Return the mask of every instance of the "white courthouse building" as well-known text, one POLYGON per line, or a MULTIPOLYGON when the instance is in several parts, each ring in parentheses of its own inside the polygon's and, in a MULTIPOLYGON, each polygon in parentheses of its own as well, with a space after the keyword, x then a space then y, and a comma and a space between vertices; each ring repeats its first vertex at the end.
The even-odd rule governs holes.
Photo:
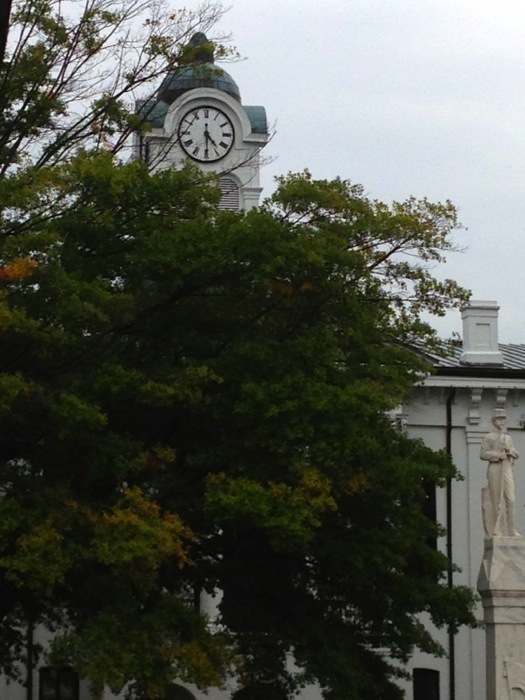
MULTIPOLYGON (((448 358, 431 357, 436 371, 414 388, 411 398, 402 408, 397 418, 411 437, 422 439, 433 450, 447 450, 462 477, 461 481, 454 481, 436 493, 436 515, 439 522, 447 527, 447 537, 438 544, 460 570, 451 572, 450 583, 466 585, 475 589, 483 556, 484 534, 481 506, 481 490, 487 483, 487 462, 480 461, 480 447, 483 436, 490 431, 494 408, 505 408, 509 433, 520 455, 515 468, 516 492, 515 518, 518 531, 525 534, 525 345, 498 344, 498 305, 492 301, 472 301, 463 312, 463 338, 448 358)), ((439 659, 416 652, 413 661, 413 682, 407 685, 407 700, 482 700, 486 697, 485 684, 485 633, 483 629, 462 629, 456 636, 449 636, 446 630, 437 632, 436 636, 446 650, 449 657, 439 659)), ((482 620, 481 605, 478 617, 482 620)))

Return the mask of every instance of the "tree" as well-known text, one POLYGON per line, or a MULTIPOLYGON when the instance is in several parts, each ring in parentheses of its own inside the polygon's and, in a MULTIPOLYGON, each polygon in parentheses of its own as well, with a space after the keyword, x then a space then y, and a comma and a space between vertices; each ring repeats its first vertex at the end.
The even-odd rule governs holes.
MULTIPOLYGON (((36 197, 45 199, 50 186, 58 198, 74 203, 52 220, 6 238, 0 334, 3 436, 0 442, 4 496, 1 504, 3 625, 12 635, 28 616, 59 628, 53 655, 94 680, 118 688, 131 680, 154 696, 155 685, 176 676, 207 684, 218 681, 234 650, 241 655, 243 678, 286 685, 314 678, 336 695, 397 697, 387 680, 392 671, 380 648, 403 660, 415 645, 437 651, 416 617, 424 609, 440 624, 472 622, 470 592, 447 588, 441 578, 450 563, 427 543, 436 530, 420 510, 425 481, 439 484, 454 472, 447 459, 394 432, 384 414, 398 403, 423 367, 405 342, 421 336, 420 311, 459 301, 454 284, 433 282, 419 264, 395 259, 399 251, 434 258, 446 244, 446 232, 456 221, 452 207, 412 201, 388 209, 345 182, 315 182, 308 174, 283 179, 274 197, 261 209, 247 215, 218 212, 212 204, 218 193, 192 168, 151 176, 142 163, 115 164, 109 154, 82 155, 50 169, 36 197), (211 634, 193 607, 193 589, 223 591, 220 634, 211 634), (294 678, 285 665, 292 652, 304 674, 294 678)), ((3 648, 4 669, 19 657, 16 649, 3 648)))
MULTIPOLYGON (((425 483, 441 484, 455 472, 448 459, 397 433, 386 418, 426 367, 410 345, 436 342, 422 315, 460 304, 466 293, 453 283, 434 280, 427 265, 441 260, 457 222, 453 205, 414 200, 389 206, 368 199, 361 188, 344 181, 316 181, 307 173, 285 176, 264 206, 247 214, 218 211, 216 182, 191 167, 152 175, 142 162, 123 162, 124 133, 140 127, 118 89, 92 100, 103 54, 133 45, 124 23, 150 8, 158 14, 144 24, 150 41, 138 53, 149 69, 130 82, 126 61, 116 73, 127 95, 173 61, 192 59, 178 43, 194 20, 184 14, 167 49, 157 4, 86 0, 81 20, 68 28, 61 2, 22 2, 14 7, 16 47, 4 79, 2 174, 0 180, 0 412, 3 430, 0 439, 0 667, 14 676, 26 651, 26 629, 42 624, 54 632, 50 662, 73 667, 100 691, 105 685, 154 699, 177 677, 208 688, 234 670, 245 684, 279 685, 287 690, 316 679, 327 696, 359 699, 400 697, 392 678, 414 647, 439 652, 417 615, 426 611, 437 625, 472 624, 472 593, 443 580, 450 563, 428 543, 440 530, 422 510, 425 483), (196 605, 197 594, 221 591, 220 619, 211 627, 196 605)), ((195 19, 212 20, 211 5, 195 19)))
POLYGON ((8 30, 9 26, 9 22, 12 0, 6 0, 2 5, 0 9, 0 62, 3 62, 7 40, 8 30))

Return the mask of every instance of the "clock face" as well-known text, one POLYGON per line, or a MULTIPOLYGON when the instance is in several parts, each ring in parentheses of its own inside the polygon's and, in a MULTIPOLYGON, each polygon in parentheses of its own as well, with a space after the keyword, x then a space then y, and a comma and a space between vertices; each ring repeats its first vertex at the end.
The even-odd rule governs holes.
POLYGON ((231 150, 234 140, 234 130, 231 120, 220 109, 209 106, 199 106, 188 111, 182 118, 178 127, 178 137, 181 147, 188 156, 200 162, 212 162, 220 160, 231 150))

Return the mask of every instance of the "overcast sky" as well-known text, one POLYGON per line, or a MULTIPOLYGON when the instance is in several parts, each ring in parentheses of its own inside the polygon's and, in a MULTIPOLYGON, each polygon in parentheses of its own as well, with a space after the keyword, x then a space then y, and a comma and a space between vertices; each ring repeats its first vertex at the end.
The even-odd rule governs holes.
MULTIPOLYGON (((342 177, 363 184, 370 196, 387 201, 404 199, 411 195, 455 202, 466 230, 456 234, 456 241, 467 252, 451 254, 443 274, 471 289, 475 299, 496 299, 500 304, 500 342, 525 342, 525 0, 271 0, 234 0, 219 29, 231 32, 233 42, 246 61, 224 66, 239 85, 244 104, 264 104, 270 121, 276 125, 276 136, 266 149, 275 162, 265 167, 262 178, 266 193, 271 192, 274 175, 308 168, 318 178, 342 177)), ((435 325, 444 336, 461 329, 459 312, 435 325)))

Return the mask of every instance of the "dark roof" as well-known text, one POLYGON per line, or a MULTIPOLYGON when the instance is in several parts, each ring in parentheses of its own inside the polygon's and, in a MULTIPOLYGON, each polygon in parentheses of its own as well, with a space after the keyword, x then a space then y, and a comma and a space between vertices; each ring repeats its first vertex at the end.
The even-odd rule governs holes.
POLYGON ((146 101, 142 100, 136 102, 136 113, 140 115, 144 120, 146 124, 156 128, 162 128, 170 105, 163 101, 154 99, 151 99, 146 101))
POLYGON ((268 134, 268 125, 265 108, 262 106, 244 106, 244 109, 248 117, 253 133, 268 134))
POLYGON ((478 365, 461 363, 460 360, 463 350, 462 343, 450 345, 448 354, 444 357, 432 352, 424 351, 426 355, 438 371, 450 369, 458 370, 465 369, 469 369, 492 370, 497 369, 505 371, 525 371, 525 344, 499 344, 499 349, 503 357, 503 365, 478 365))

